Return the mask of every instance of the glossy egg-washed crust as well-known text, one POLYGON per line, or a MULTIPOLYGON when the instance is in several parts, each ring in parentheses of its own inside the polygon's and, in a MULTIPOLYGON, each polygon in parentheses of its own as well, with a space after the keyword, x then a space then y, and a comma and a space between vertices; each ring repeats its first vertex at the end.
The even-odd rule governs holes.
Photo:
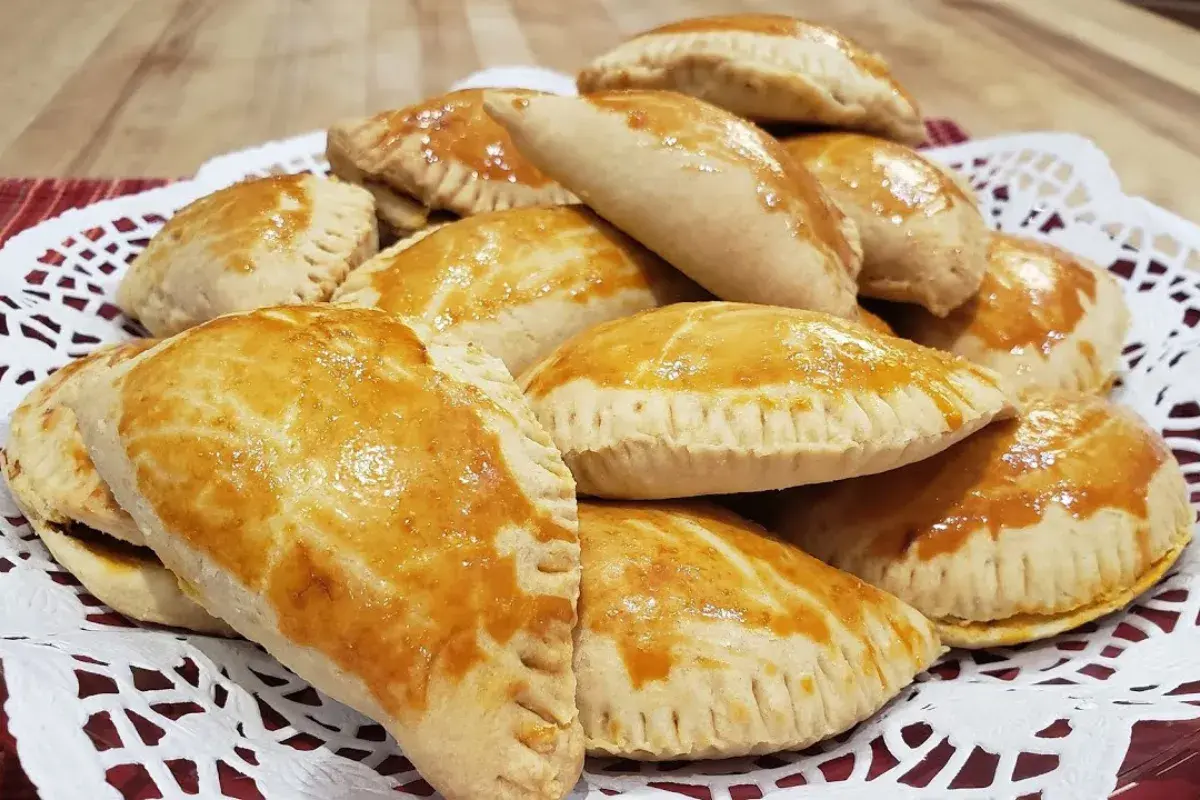
POLYGON ((249 180, 218 190, 189 204, 169 219, 130 266, 117 291, 117 302, 125 313, 139 320, 154 336, 168 336, 223 314, 280 304, 326 301, 348 273, 379 249, 373 197, 361 187, 308 175, 285 175, 249 180))
POLYGON ((942 650, 930 622, 904 603, 775 539, 758 526, 710 503, 582 503, 578 507, 583 568, 575 661, 579 683, 578 702, 589 753, 643 759, 716 758, 799 749, 840 732, 872 714, 933 662, 942 650))
MULTIPOLYGON (((417 104, 365 118, 339 122, 328 130, 327 151, 336 174, 348 180, 370 182, 389 187, 402 197, 413 198, 430 209, 445 209, 464 216, 515 207, 563 205, 577 202, 576 198, 540 171, 514 148, 508 133, 485 113, 482 105, 483 89, 466 89, 429 98, 417 104)), ((541 93, 524 90, 510 90, 525 97, 541 93)))
POLYGON ((515 376, 571 336, 593 325, 668 303, 711 297, 695 283, 584 207, 514 209, 482 214, 421 232, 385 250, 353 273, 331 299, 421 319, 435 329, 471 341, 502 360, 515 376))
POLYGON ((151 549, 132 545, 75 527, 62 527, 31 520, 31 526, 60 566, 73 575, 88 592, 117 612, 133 620, 178 628, 199 633, 233 636, 237 633, 224 622, 214 617, 184 591, 174 574, 167 570, 151 549))
POLYGON ((978 294, 941 320, 912 307, 897 308, 888 316, 899 334, 920 343, 953 352, 1000 373, 1012 389, 1072 390, 1094 392, 1105 390, 1111 383, 1130 324, 1130 315, 1117 280, 1096 264, 1052 245, 999 232, 989 236, 987 268, 978 294))
POLYGON ((571 638, 579 576, 574 486, 569 473, 499 360, 461 342, 440 340, 426 328, 375 309, 310 306, 275 308, 221 318, 187 332, 88 383, 88 401, 75 407, 87 445, 100 473, 142 528, 151 547, 208 607, 315 686, 386 725, 425 778, 447 798, 560 798, 574 786, 582 766, 582 738, 574 703, 571 638))
POLYGON ((565 343, 521 379, 528 399, 574 473, 581 492, 602 497, 649 499, 768 490, 888 470, 938 452, 1013 409, 993 373, 959 358, 874 332, 858 323, 815 312, 756 305, 714 302, 677 304, 594 327, 565 343))
POLYGON ((823 560, 901 597, 936 622, 946 644, 973 648, 1012 644, 1060 633, 1125 605, 1164 575, 1191 538, 1193 517, 1182 472, 1164 441, 1132 413, 1093 395, 1030 393, 1020 418, 996 423, 939 455, 896 471, 821 487, 806 487, 785 495, 775 527, 783 536, 823 560))
POLYGON ((370 177, 355 166, 342 150, 331 144, 332 138, 327 140, 326 156, 332 177, 363 187, 373 196, 380 227, 381 245, 386 237, 401 238, 421 230, 429 225, 433 216, 455 216, 446 212, 435 212, 420 201, 386 183, 370 177))
POLYGON ((156 344, 158 340, 144 339, 101 348, 60 368, 33 388, 13 412, 6 449, 8 484, 26 518, 61 526, 79 523, 134 545, 143 545, 144 541, 133 520, 117 502, 93 466, 78 429, 76 418, 67 403, 87 376, 132 358, 156 344))
POLYGON ((229 633, 229 629, 185 596, 172 576, 144 545, 142 534, 97 473, 85 449, 73 412, 66 406, 87 376, 134 357, 158 342, 154 340, 137 340, 100 349, 64 366, 36 386, 13 412, 7 448, 0 455, 0 469, 20 510, 55 559, 91 593, 113 609, 133 619, 199 631, 229 633))
POLYGON ((587 97, 519 96, 498 92, 489 94, 484 106, 509 130, 523 154, 578 195, 598 213, 722 299, 816 309, 846 317, 855 316, 855 280, 862 262, 856 229, 803 168, 796 168, 781 144, 751 124, 714 106, 675 92, 600 92, 587 97))
POLYGON ((593 61, 576 79, 581 92, 630 88, 672 90, 695 96, 748 118, 766 122, 810 123, 867 131, 915 145, 924 141, 925 131, 917 104, 896 80, 884 59, 830 28, 783 15, 767 14, 743 14, 683 20, 641 33, 593 61))
POLYGON ((868 135, 852 133, 825 133, 792 138, 784 142, 786 149, 804 165, 858 227, 864 255, 858 282, 860 295, 922 306, 941 318, 977 293, 987 267, 988 230, 972 196, 951 175, 907 146, 868 135))

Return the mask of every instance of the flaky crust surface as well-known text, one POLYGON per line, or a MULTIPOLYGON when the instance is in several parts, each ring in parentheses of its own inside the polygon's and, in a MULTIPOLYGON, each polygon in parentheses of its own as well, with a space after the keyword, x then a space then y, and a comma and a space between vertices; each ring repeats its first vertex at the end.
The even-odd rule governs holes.
POLYGON ((472 341, 502 360, 513 375, 518 375, 564 340, 596 324, 669 303, 710 297, 703 289, 583 207, 517 209, 478 215, 416 234, 377 255, 352 274, 331 299, 421 319, 436 330, 472 341))
MULTIPOLYGON (((374 183, 391 189, 397 195, 411 197, 429 209, 445 209, 463 216, 509 208, 564 205, 578 202, 573 195, 525 163, 521 154, 515 151, 506 133, 482 111, 482 90, 468 89, 437 96, 407 107, 359 119, 340 121, 328 130, 327 153, 336 173, 357 183, 374 183)), ((411 218, 401 215, 397 229, 415 231, 411 218)))
POLYGON ((1013 409, 991 371, 827 315, 781 308, 727 303, 677 304, 596 327, 567 342, 522 378, 529 401, 573 472, 581 492, 601 497, 647 499, 762 491, 889 470, 944 449, 1013 409))
POLYGON ((923 306, 936 316, 943 317, 977 293, 986 268, 989 231, 972 197, 945 171, 906 146, 875 137, 849 133, 829 133, 792 138, 784 145, 817 179, 858 228, 865 257, 858 281, 860 295, 923 306))
POLYGON ((330 174, 339 179, 362 187, 371 194, 375 202, 375 210, 381 224, 381 240, 385 233, 402 238, 428 227, 431 210, 420 201, 381 181, 372 179, 356 167, 341 149, 327 144, 326 158, 330 166, 330 174))
POLYGON ((774 539, 762 529, 713 504, 695 501, 686 503, 580 503, 580 522, 583 568, 576 656, 579 706, 589 753, 647 760, 717 758, 799 749, 842 731, 875 712, 937 658, 942 649, 931 624, 907 605, 774 539))
POLYGON ((714 106, 674 92, 601 92, 586 97, 518 96, 492 91, 484 102, 488 112, 507 128, 518 148, 540 168, 576 193, 587 205, 720 298, 819 310, 849 318, 855 316, 856 281, 862 255, 856 228, 802 167, 798 167, 778 142, 754 126, 714 106))
POLYGON ((373 309, 299 305, 224 317, 194 329, 91 382, 88 405, 75 408, 96 466, 145 531, 148 544, 208 607, 323 691, 385 724, 426 779, 447 798, 561 798, 575 785, 581 766, 582 738, 574 705, 571 634, 578 583, 578 553, 573 485, 569 474, 499 361, 463 343, 437 340, 428 329, 373 309), (452 568, 456 578, 435 579, 437 568, 452 568), (418 511, 421 503, 437 504, 441 512, 418 511))
POLYGON ((597 58, 579 74, 577 82, 581 92, 631 88, 673 90, 695 96, 748 118, 763 121, 812 123, 867 131, 910 144, 923 143, 926 134, 916 103, 895 80, 883 59, 829 28, 780 15, 746 14, 685 21, 638 35, 597 58))
POLYGON ((7 463, 5 473, 12 493, 28 520, 43 522, 50 526, 66 526, 79 523, 134 545, 143 545, 144 541, 133 520, 121 507, 95 469, 84 447, 75 416, 68 405, 89 376, 134 357, 155 344, 156 340, 135 340, 125 343, 101 348, 64 366, 35 387, 13 412, 6 451, 7 463))
POLYGON ((167 570, 150 550, 75 525, 67 520, 53 521, 39 515, 38 509, 29 503, 29 495, 14 488, 22 477, 8 451, 0 451, 0 473, 6 477, 18 506, 34 531, 60 566, 75 577, 88 592, 117 612, 137 621, 176 627, 203 633, 234 635, 234 631, 186 596, 172 573, 167 570))
POLYGON ((115 540, 103 541, 103 537, 82 538, 48 523, 31 521, 31 525, 56 561, 76 578, 88 592, 122 615, 137 621, 179 628, 200 633, 233 636, 237 633, 226 624, 209 613, 183 591, 175 576, 146 548, 132 547, 115 540))
POLYGON ((797 490, 785 496, 776 527, 784 537, 833 566, 844 569, 906 600, 936 622, 947 644, 969 648, 1013 644, 1062 632, 1122 607, 1162 577, 1190 539, 1193 516, 1184 479, 1176 461, 1159 437, 1128 411, 1086 394, 1028 394, 1022 419, 998 423, 944 453, 889 474, 797 490))
POLYGON ((1130 314, 1117 280, 1094 263, 1054 246, 997 232, 988 239, 988 265, 979 293, 942 320, 911 308, 897 309, 892 321, 899 334, 920 343, 955 353, 1000 373, 1012 389, 1101 392, 1111 384, 1130 325, 1130 314))
POLYGON ((369 192, 357 186, 310 175, 286 175, 251 180, 232 185, 200 199, 174 214, 132 263, 118 288, 117 304, 156 336, 168 336, 223 314, 278 304, 324 302, 352 269, 379 249, 374 200, 369 192))

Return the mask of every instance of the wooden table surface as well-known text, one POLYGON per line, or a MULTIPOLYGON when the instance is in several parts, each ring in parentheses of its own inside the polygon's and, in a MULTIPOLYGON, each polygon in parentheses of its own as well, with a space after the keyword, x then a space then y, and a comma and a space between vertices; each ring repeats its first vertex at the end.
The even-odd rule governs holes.
POLYGON ((633 32, 679 17, 740 10, 787 11, 830 23, 885 54, 930 115, 953 117, 975 136, 1025 130, 1066 130, 1092 137, 1109 155, 1128 190, 1195 220, 1200 217, 1200 32, 1115 0, 705 0, 154 0, 2 0, 0 18, 0 176, 180 176, 217 153, 321 127, 337 118, 410 103, 483 66, 532 62, 568 72, 633 32))

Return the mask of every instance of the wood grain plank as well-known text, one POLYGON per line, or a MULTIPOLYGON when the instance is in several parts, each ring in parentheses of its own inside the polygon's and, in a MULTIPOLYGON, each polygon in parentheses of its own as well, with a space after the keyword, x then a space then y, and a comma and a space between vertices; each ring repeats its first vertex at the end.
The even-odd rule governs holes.
POLYGON ((1188 91, 1196 91, 1200 86, 1200 58, 1193 48, 1196 44, 1196 31, 1165 18, 1123 3, 1094 3, 1089 0, 1058 0, 1048 3, 1037 0, 989 0, 995 5, 1000 6, 1021 17, 1034 27, 1044 29, 1074 40, 1088 49, 1123 61, 1131 67, 1188 91))
POLYGON ((373 113, 380 110, 406 105, 420 99, 422 93, 418 78, 422 61, 421 36, 416 5, 404 0, 371 0, 367 22, 367 91, 366 104, 354 113, 373 113))
POLYGON ((206 158, 223 151, 326 126, 335 119, 403 105, 441 90, 479 66, 536 63, 570 72, 628 35, 680 17, 745 10, 798 13, 835 26, 885 54, 929 114, 953 117, 975 135, 1040 129, 1077 132, 1097 142, 1111 157, 1129 192, 1143 195, 1186 216, 1200 217, 1200 131, 1200 33, 1114 0, 863 0, 692 0, 580 0, 562 4, 533 0, 76 0, 5 0, 0 9, 0 175, 187 174, 206 158))
POLYGON ((1096 142, 1111 158, 1127 191, 1186 214, 1188 209, 1200 217, 1200 204, 1195 202, 1194 187, 1200 178, 1200 141, 1168 126, 1185 123, 1197 95, 1178 96, 1173 87, 1145 84, 1156 79, 1129 69, 1116 60, 1043 29, 1031 27, 990 2, 957 2, 947 5, 944 23, 958 36, 939 36, 942 44, 939 62, 931 67, 944 76, 926 92, 915 86, 928 112, 961 118, 975 136, 1030 130, 1052 130, 1078 133, 1096 142), (948 82, 954 82, 954 91, 946 91, 948 82))
POLYGON ((517 15, 510 2, 506 0, 466 0, 466 13, 467 23, 481 65, 486 67, 538 63, 531 50, 517 15))
MULTIPOLYGON (((124 158, 132 175, 155 175, 164 165, 158 155, 175 146, 160 120, 189 114, 191 107, 184 89, 199 73, 193 66, 197 58, 196 39, 214 13, 213 7, 185 2, 148 3, 143 0, 128 15, 148 22, 144 28, 137 24, 119 27, 104 44, 105 52, 114 62, 135 64, 88 140, 65 166, 65 174, 89 174, 94 167, 115 158, 124 158), (138 46, 148 41, 149 45, 137 59, 138 46), (137 33, 137 38, 126 37, 137 33)), ((85 70, 79 74, 80 85, 73 87, 77 95, 100 89, 96 85, 104 80, 108 70, 85 70)))
POLYGON ((6 149, 30 126, 67 80, 94 57, 97 48, 117 24, 122 24, 135 0, 85 0, 75 3, 56 3, 48 5, 42 0, 8 0, 0 5, 0 32, 0 63, 0 76, 8 76, 7 80, 0 80, 0 107, 5 111, 0 117, 0 151, 6 149), (56 42, 56 46, 47 48, 48 41, 56 42))
POLYGON ((422 59, 420 64, 421 90, 423 97, 443 92, 448 86, 481 66, 467 20, 464 0, 417 0, 418 18, 421 34, 421 51, 422 59))
POLYGON ((512 0, 512 8, 528 41, 536 63, 573 74, 580 67, 582 38, 563 34, 571 30, 587 30, 587 46, 601 49, 613 46, 625 36, 614 23, 608 11, 594 0, 581 0, 575 3, 547 3, 542 0, 512 0))

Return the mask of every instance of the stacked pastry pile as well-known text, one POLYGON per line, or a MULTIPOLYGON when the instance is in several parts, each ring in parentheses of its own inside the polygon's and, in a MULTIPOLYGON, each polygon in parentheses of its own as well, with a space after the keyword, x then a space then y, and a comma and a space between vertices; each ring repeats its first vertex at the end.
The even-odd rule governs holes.
POLYGON ((386 724, 428 781, 449 797, 558 798, 576 783, 584 751, 646 759, 702 758, 802 748, 870 716, 932 663, 944 647, 1021 642, 1067 629, 1121 606, 1164 574, 1189 539, 1192 519, 1180 470, 1158 435, 1101 396, 1116 366, 1127 320, 1119 288, 1103 270, 1048 245, 989 233, 965 186, 901 142, 919 139, 920 115, 881 60, 834 32, 786 17, 746 16, 685 21, 637 36, 583 70, 580 98, 503 91, 457 93, 330 129, 329 160, 337 179, 273 177, 227 187, 177 213, 131 266, 119 302, 156 337, 91 354, 38 387, 14 416, 5 471, 14 494, 54 555, 98 596, 136 619, 248 636, 324 691, 386 724), (775 533, 734 513, 711 496, 734 495, 775 533), (377 253, 377 219, 398 243, 377 253), (899 333, 858 306, 868 296, 899 333), (790 130, 780 141, 749 120, 790 130))

